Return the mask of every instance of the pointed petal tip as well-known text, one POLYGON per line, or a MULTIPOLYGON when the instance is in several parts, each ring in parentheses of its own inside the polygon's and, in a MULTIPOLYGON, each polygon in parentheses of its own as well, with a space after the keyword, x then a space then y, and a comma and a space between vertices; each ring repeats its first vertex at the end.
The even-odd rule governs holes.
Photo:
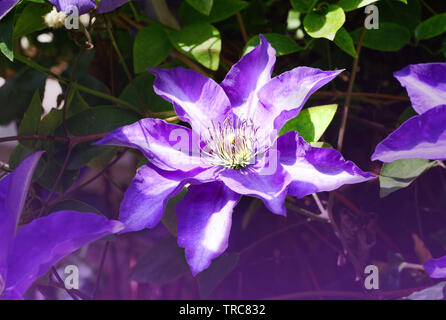
POLYGON ((419 158, 433 160, 440 160, 446 158, 446 128, 444 124, 446 120, 446 105, 439 105, 407 120, 398 128, 381 141, 376 147, 371 159, 373 160, 379 160, 383 162, 392 162, 396 160, 414 158, 419 158))
POLYGON ((276 51, 275 49, 263 34, 259 34, 260 43, 259 43, 258 47, 262 48, 266 47, 267 52, 271 55, 276 56, 276 51))
POLYGON ((439 258, 427 260, 424 264, 424 268, 431 278, 438 278, 436 279, 442 278, 446 278, 446 256, 444 256, 439 258))
POLYGON ((155 75, 159 75, 157 74, 161 71, 160 70, 159 68, 148 68, 147 71, 155 75))
POLYGON ((376 150, 371 156, 371 158, 370 156, 371 161, 379 161, 384 162, 386 161, 382 161, 379 156, 379 154, 378 156, 376 150))
POLYGON ((279 215, 285 217, 287 216, 287 211, 285 207, 283 205, 282 208, 278 209, 279 210, 274 210, 274 211, 270 209, 268 209, 272 211, 271 212, 277 215, 279 215))
POLYGON ((209 260, 207 264, 198 266, 192 261, 189 259, 187 259, 187 254, 186 256, 186 260, 189 266, 191 273, 194 278, 196 277, 202 272, 210 267, 211 263, 212 260, 209 260))
POLYGON ((259 36, 261 43, 266 42, 268 42, 266 38, 265 38, 263 34, 259 34, 259 36))
POLYGON ((208 184, 198 185, 191 185, 183 200, 177 204, 178 235, 177 242, 180 247, 185 248, 185 257, 191 271, 194 276, 206 269, 210 266, 212 261, 221 255, 228 248, 228 241, 232 223, 232 217, 233 209, 238 203, 240 196, 229 189, 221 182, 213 182, 208 184))
POLYGON ((439 105, 443 104, 446 97, 446 63, 433 62, 433 63, 410 64, 400 70, 396 71, 393 75, 406 90, 412 104, 412 106, 418 114, 422 114, 431 109, 439 105))

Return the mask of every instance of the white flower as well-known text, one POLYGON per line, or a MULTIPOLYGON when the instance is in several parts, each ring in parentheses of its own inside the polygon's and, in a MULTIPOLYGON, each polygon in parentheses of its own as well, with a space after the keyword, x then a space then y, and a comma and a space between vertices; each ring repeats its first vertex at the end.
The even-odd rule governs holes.
POLYGON ((65 22, 66 17, 67 17, 65 13, 63 12, 59 12, 54 6, 52 10, 52 11, 45 15, 44 18, 45 24, 52 28, 59 28, 63 26, 65 22))

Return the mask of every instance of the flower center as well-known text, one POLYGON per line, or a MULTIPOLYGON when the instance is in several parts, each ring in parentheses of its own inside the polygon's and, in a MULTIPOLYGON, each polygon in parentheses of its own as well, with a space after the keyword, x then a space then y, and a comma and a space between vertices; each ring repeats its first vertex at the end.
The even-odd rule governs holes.
POLYGON ((237 121, 234 125, 231 118, 227 118, 223 123, 212 124, 212 127, 208 128, 207 136, 203 140, 206 146, 202 151, 205 155, 210 164, 227 168, 238 170, 245 168, 251 164, 258 153, 258 141, 256 136, 258 130, 251 121, 237 121))

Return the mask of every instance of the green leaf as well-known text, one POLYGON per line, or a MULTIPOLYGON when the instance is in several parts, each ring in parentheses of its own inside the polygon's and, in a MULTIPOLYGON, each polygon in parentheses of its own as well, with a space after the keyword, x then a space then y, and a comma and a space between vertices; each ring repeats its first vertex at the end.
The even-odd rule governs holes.
POLYGON ((70 132, 74 135, 79 136, 108 132, 122 126, 138 121, 139 119, 138 115, 130 110, 112 106, 96 106, 98 107, 90 108, 67 119, 67 126, 70 132))
MULTIPOLYGON (((141 94, 141 97, 145 105, 150 108, 150 111, 154 112, 158 112, 174 110, 172 104, 168 102, 159 96, 155 94, 153 89, 154 75, 148 72, 147 72, 140 75, 133 79, 133 83, 141 94)), ((134 87, 130 83, 122 92, 119 97, 121 99, 127 101, 133 105, 139 107, 143 110, 145 110, 135 93, 134 87)), ((124 108, 126 106, 120 106, 124 108)))
POLYGON ((181 29, 170 32, 168 36, 172 44, 181 52, 192 58, 207 68, 213 70, 217 70, 219 65, 219 57, 221 49, 221 40, 219 31, 211 25, 206 23, 198 23, 189 25, 181 29))
MULTIPOLYGON (((53 135, 55 130, 62 124, 63 111, 59 109, 53 109, 40 121, 40 124, 38 130, 38 135, 53 135)), ((71 88, 67 103, 66 117, 69 118, 78 113, 89 109, 89 105, 87 104, 82 96, 76 88, 71 88)))
MULTIPOLYGON (((20 163, 28 157, 35 152, 35 150, 19 143, 12 151, 9 157, 8 162, 11 169, 14 170, 18 167, 20 163)), ((36 182, 40 178, 44 171, 46 167, 45 163, 46 155, 44 154, 41 158, 34 172, 33 178, 33 182, 36 182)))
POLYGON ((162 218, 162 222, 171 234, 172 235, 176 237, 177 235, 177 225, 176 208, 178 203, 183 199, 187 192, 187 188, 183 188, 180 192, 180 193, 173 197, 169 199, 166 205, 165 211, 162 218))
POLYGON ((107 152, 105 152, 95 157, 91 160, 88 163, 88 167, 99 170, 101 170, 105 169, 110 162, 114 158, 117 153, 117 148, 112 148, 114 149, 111 149, 107 152))
POLYGON ((297 131, 301 137, 302 137, 308 142, 314 142, 318 141, 330 124, 333 119, 337 109, 338 104, 333 104, 329 105, 317 106, 305 109, 300 112, 298 116, 290 120, 284 125, 280 131, 279 135, 282 135, 288 132, 293 131, 297 131))
MULTIPOLYGON (((62 167, 54 157, 55 156, 48 153, 45 153, 41 161, 43 163, 41 168, 35 169, 39 174, 39 178, 37 181, 40 185, 49 190, 53 189, 55 183, 61 171, 62 167)), ((63 192, 72 186, 79 174, 79 170, 75 170, 65 169, 59 182, 55 190, 57 192, 63 192)))
POLYGON ((11 169, 13 170, 18 167, 21 162, 33 153, 35 153, 33 149, 21 144, 18 144, 13 150, 10 155, 9 158, 8 162, 11 169))
POLYGON ((385 163, 382 168, 379 179, 380 183, 380 197, 384 197, 400 189, 408 186, 421 174, 432 167, 435 163, 434 161, 430 161, 426 159, 402 159, 389 163, 385 163))
POLYGON ((38 131, 39 135, 53 135, 54 131, 62 124, 62 119, 63 111, 58 109, 51 109, 51 110, 41 121, 38 131))
POLYGON ((407 295, 406 299, 413 300, 444 300, 446 297, 445 295, 446 281, 443 281, 432 286, 419 291, 414 292, 408 296, 407 295))
POLYGON ((205 23, 213 23, 221 21, 226 19, 248 6, 248 4, 246 1, 234 0, 214 0, 214 4, 211 11, 209 15, 204 15, 197 11, 192 7, 185 1, 181 4, 178 14, 180 21, 184 24, 190 24, 202 22, 205 23))
POLYGON ((377 0, 340 0, 338 3, 339 6, 342 7, 345 12, 351 11, 368 5, 372 3, 377 2, 377 0))
POLYGON ((398 119, 398 124, 401 125, 401 124, 414 116, 418 115, 418 113, 414 110, 412 106, 408 106, 402 113, 398 119))
POLYGON ((78 90, 74 88, 70 90, 70 92, 67 103, 66 108, 67 108, 66 113, 67 118, 68 118, 78 113, 86 110, 90 108, 78 90))
POLYGON ((13 61, 14 54, 13 51, 13 30, 14 16, 13 12, 11 12, 5 16, 0 22, 0 51, 11 61, 13 61))
POLYGON ((336 5, 330 5, 323 14, 319 13, 315 11, 308 13, 304 19, 304 29, 311 37, 316 38, 326 38, 330 40, 334 40, 337 31, 341 28, 345 21, 345 14, 342 8, 336 5))
POLYGON ((198 281, 199 289, 201 297, 208 297, 225 278, 234 270, 238 263, 239 258, 239 254, 233 253, 228 253, 230 254, 225 254, 214 260, 209 268, 205 270, 198 275, 198 281))
POLYGON ((30 2, 25 6, 23 10, 20 14, 16 21, 13 34, 14 38, 18 38, 36 31, 40 31, 48 27, 45 25, 43 17, 51 11, 52 7, 50 4, 46 3, 43 4, 30 2))
POLYGON ((422 9, 420 4, 418 0, 414 0, 409 2, 408 4, 404 4, 403 2, 386 0, 387 1, 381 1, 378 3, 379 13, 379 19, 380 23, 387 22, 392 22, 400 25, 407 28, 412 34, 415 29, 421 21, 421 13, 422 9))
MULTIPOLYGON (((279 56, 293 53, 298 51, 302 49, 294 40, 284 35, 273 33, 264 34, 265 37, 276 51, 276 55, 279 56)), ((243 54, 244 55, 254 49, 260 42, 259 35, 256 35, 249 40, 246 45, 243 54)))
POLYGON ((332 145, 326 142, 320 141, 316 141, 318 142, 312 142, 308 143, 313 147, 320 148, 327 148, 334 149, 332 145))
POLYGON ((415 37, 420 40, 430 39, 439 35, 446 32, 446 13, 442 13, 434 16, 422 22, 416 27, 415 32, 415 37))
POLYGON ((134 72, 137 73, 143 72, 150 68, 158 66, 162 61, 168 57, 172 49, 172 47, 165 31, 159 24, 152 24, 140 30, 137 34, 135 38, 133 52, 134 72))
POLYGON ((209 15, 211 11, 213 4, 214 0, 186 0, 193 8, 202 13, 206 15, 209 15))
POLYGON ((318 0, 290 0, 291 4, 294 9, 302 13, 306 13, 310 11, 314 7, 318 0))
POLYGON ((184 250, 177 245, 176 237, 168 236, 167 238, 163 239, 156 243, 145 253, 140 257, 131 272, 130 277, 132 280, 143 283, 148 283, 162 285, 172 282, 188 272, 189 268, 184 257, 184 250))
POLYGON ((350 55, 355 58, 357 58, 357 55, 355 47, 352 38, 346 29, 342 27, 338 31, 334 39, 334 42, 337 46, 350 55))
POLYGON ((2 103, 2 108, 0 114, 0 124, 4 124, 21 117, 25 110, 27 109, 36 89, 42 89, 43 89, 46 79, 45 75, 35 70, 25 67, 24 67, 11 77, 6 82, 0 89, 0 100, 2 103))
MULTIPOLYGON (((110 94, 108 87, 102 82, 91 75, 89 71, 89 67, 92 63, 95 53, 95 49, 92 50, 87 50, 82 53, 73 76, 73 81, 85 86, 96 91, 102 92, 108 94, 110 94)), ((103 98, 98 97, 84 92, 80 92, 80 93, 87 103, 92 106, 105 105, 109 103, 109 101, 103 98)), ((66 78, 70 78, 71 77, 74 65, 74 61, 72 61, 67 69, 63 72, 62 76, 66 78)))
MULTIPOLYGON (((135 112, 130 110, 112 106, 99 106, 90 108, 67 119, 66 124, 71 134, 77 136, 85 136, 93 134, 109 132, 119 127, 133 123, 139 120, 138 116, 135 112)), ((99 146, 91 145, 92 141, 78 144, 73 148, 71 156, 67 166, 68 169, 79 169, 85 165, 94 158, 111 150, 112 146, 99 146)), ((60 165, 63 163, 68 147, 64 145, 58 148, 55 156, 60 165)), ((55 135, 59 136, 63 135, 64 129, 60 127, 56 130, 55 135)))
MULTIPOLYGON (((405 28, 397 24, 388 22, 383 22, 379 24, 379 29, 372 29, 366 30, 362 44, 365 47, 381 51, 398 51, 408 44, 411 36, 409 31, 405 28)), ((351 34, 356 43, 357 42, 361 33, 361 29, 357 29, 351 34)))
POLYGON ((46 213, 47 214, 54 212, 68 210, 72 210, 80 212, 86 212, 95 213, 100 215, 104 215, 103 213, 96 208, 88 204, 78 200, 74 200, 70 199, 68 200, 64 200, 56 204, 48 209, 46 213))
MULTIPOLYGON (((43 111, 41 104, 41 100, 38 88, 36 90, 32 98, 30 105, 26 111, 18 129, 18 135, 33 135, 38 134, 39 125, 41 116, 43 111)), ((24 140, 19 142, 25 145, 32 146, 35 141, 26 141, 24 140)))

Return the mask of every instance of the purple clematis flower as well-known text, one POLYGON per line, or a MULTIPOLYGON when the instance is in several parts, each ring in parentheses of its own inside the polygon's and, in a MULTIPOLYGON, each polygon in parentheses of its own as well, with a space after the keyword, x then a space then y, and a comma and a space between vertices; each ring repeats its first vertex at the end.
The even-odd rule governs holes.
MULTIPOLYGON (((52 4, 60 11, 67 13, 70 13, 70 8, 74 6, 79 10, 79 14, 84 14, 89 12, 93 10, 96 6, 96 0, 47 0, 52 4)), ((98 6, 96 11, 99 13, 103 13, 110 12, 121 6, 130 0, 101 0, 98 6)))
MULTIPOLYGON (((395 73, 395 77, 398 79, 402 86, 406 88, 414 109, 419 115, 413 117, 405 122, 378 145, 371 159, 386 162, 391 162, 399 159, 412 158, 419 158, 435 160, 442 160, 446 159, 446 63, 427 63, 423 64, 410 65, 395 73)), ((446 256, 440 258, 428 260, 424 265, 425 269, 432 278, 446 278, 446 256)))
POLYGON ((386 162, 391 162, 399 159, 412 158, 419 158, 435 160, 442 160, 446 159, 446 63, 427 63, 423 64, 410 65, 399 71, 394 74, 401 84, 406 88, 414 109, 419 115, 413 117, 405 122, 378 145, 371 159, 386 162))
POLYGON ((288 194, 299 198, 317 192, 334 190, 344 184, 358 183, 371 179, 374 175, 361 171, 353 162, 345 161, 337 150, 312 147, 295 132, 290 132, 277 138, 277 133, 286 121, 297 115, 311 94, 337 76, 342 71, 324 71, 307 67, 299 67, 273 78, 271 76, 275 61, 275 51, 264 37, 260 35, 261 43, 232 67, 223 82, 219 84, 193 71, 181 68, 165 69, 149 69, 155 74, 154 89, 157 94, 172 103, 180 119, 190 124, 192 129, 160 120, 147 118, 115 130, 96 144, 125 146, 139 149, 150 161, 139 169, 121 204, 119 219, 127 225, 125 231, 134 231, 153 227, 161 220, 167 200, 189 185, 187 194, 177 205, 178 235, 178 244, 185 249, 186 259, 194 275, 209 267, 211 260, 217 257, 227 248, 233 210, 242 195, 257 197, 275 214, 285 215, 284 198, 288 194))
MULTIPOLYGON (((87 13, 95 9, 96 5, 96 0, 47 0, 60 11, 68 14, 72 13, 72 8, 76 7, 80 15, 87 13)), ((101 0, 98 6, 96 11, 99 13, 103 13, 110 12, 121 6, 130 0, 101 0)), ((4 17, 18 2, 20 0, 0 0, 0 19, 4 17)))
POLYGON ((72 10, 73 7, 77 8, 79 15, 81 15, 89 12, 93 10, 96 6, 96 1, 94 0, 48 0, 51 4, 57 8, 60 12, 64 12, 64 13, 69 14, 73 11, 72 10))
POLYGON ((35 219, 27 225, 22 227, 17 232, 17 227, 19 219, 33 175, 34 170, 43 152, 38 152, 28 157, 11 173, 0 181, 0 299, 22 299, 24 293, 35 280, 47 272, 49 268, 65 256, 85 245, 106 235, 119 232, 125 227, 120 221, 112 221, 93 213, 84 213, 73 211, 62 211, 53 213, 47 216, 35 219))

